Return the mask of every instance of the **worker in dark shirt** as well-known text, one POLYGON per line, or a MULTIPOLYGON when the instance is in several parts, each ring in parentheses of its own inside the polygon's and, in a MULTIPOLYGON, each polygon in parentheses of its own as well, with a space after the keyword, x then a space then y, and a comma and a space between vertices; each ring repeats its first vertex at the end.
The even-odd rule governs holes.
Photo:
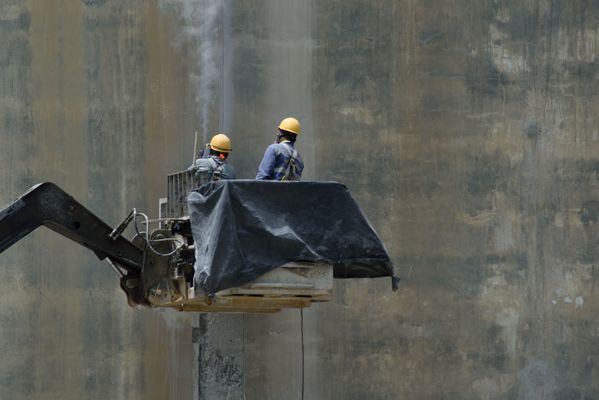
POLYGON ((256 180, 272 180, 279 181, 294 180, 299 181, 304 167, 303 161, 295 148, 295 142, 300 133, 300 125, 299 120, 289 117, 282 120, 278 127, 278 131, 275 143, 268 146, 258 170, 256 180))
POLYGON ((203 157, 196 160, 188 169, 195 177, 198 186, 210 181, 216 181, 222 179, 235 179, 235 171, 233 167, 225 161, 232 150, 230 140, 226 135, 222 134, 214 135, 207 147, 208 153, 203 157))

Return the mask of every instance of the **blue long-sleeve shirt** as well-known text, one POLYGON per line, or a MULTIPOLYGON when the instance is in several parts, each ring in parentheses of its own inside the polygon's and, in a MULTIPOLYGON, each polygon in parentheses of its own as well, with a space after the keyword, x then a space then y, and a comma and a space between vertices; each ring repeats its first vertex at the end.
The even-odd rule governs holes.
POLYGON ((289 180, 300 180, 304 166, 303 161, 300 156, 295 150, 293 143, 286 141, 283 142, 269 145, 265 152, 264 156, 258 170, 256 178, 258 180, 281 180, 286 174, 289 168, 290 160, 295 152, 296 156, 294 157, 295 171, 291 171, 291 176, 287 176, 289 180))

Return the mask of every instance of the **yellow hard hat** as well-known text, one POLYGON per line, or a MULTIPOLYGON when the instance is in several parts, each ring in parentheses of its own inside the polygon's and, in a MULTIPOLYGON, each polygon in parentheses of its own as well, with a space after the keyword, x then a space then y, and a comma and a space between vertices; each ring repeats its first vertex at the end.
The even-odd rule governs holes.
POLYGON ((224 134, 220 133, 212 137, 212 138, 208 146, 213 150, 224 153, 228 153, 232 151, 230 139, 224 134))
POLYGON ((293 134, 298 135, 300 134, 300 124, 298 120, 292 117, 289 117, 282 120, 278 127, 281 130, 293 133, 293 134))

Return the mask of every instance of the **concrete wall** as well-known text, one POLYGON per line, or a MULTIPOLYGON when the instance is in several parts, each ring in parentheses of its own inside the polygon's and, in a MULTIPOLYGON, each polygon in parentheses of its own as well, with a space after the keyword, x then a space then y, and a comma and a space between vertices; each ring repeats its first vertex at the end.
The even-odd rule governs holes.
POLYGON ((599 12, 596 2, 544 0, 518 1, 291 1, 234 2, 232 9, 232 83, 233 133, 244 154, 234 160, 250 170, 271 138, 274 124, 286 114, 299 115, 306 124, 298 149, 309 157, 306 174, 313 179, 332 179, 346 183, 387 244, 404 280, 399 293, 391 293, 388 280, 336 282, 335 301, 303 311, 304 371, 302 390, 302 349, 299 311, 289 311, 271 316, 245 316, 245 385, 247 398, 301 398, 312 399, 585 399, 598 398, 596 289, 599 140, 598 126, 599 12))
MULTIPOLYGON (((158 197, 165 195, 165 174, 183 168, 191 159, 193 99, 187 88, 188 61, 176 55, 172 43, 176 18, 163 15, 156 5, 140 1, 41 1, 1 0, 0 9, 0 203, 7 204, 36 182, 53 180, 110 224, 117 224, 133 206, 155 214, 158 197)), ((197 387, 197 372, 191 331, 198 317, 130 309, 109 264, 99 261, 92 253, 45 229, 38 230, 0 256, 0 398, 5 399, 191 399, 197 387)))
POLYGON ((51 178, 113 225, 133 206, 150 209, 164 192, 164 175, 187 165, 195 129, 203 136, 220 128, 231 135, 235 149, 231 159, 243 179, 252 177, 265 147, 273 140, 276 123, 287 114, 299 116, 304 130, 298 146, 306 162, 305 178, 345 182, 387 245, 403 279, 399 293, 391 293, 389 280, 336 281, 335 300, 303 311, 285 311, 272 316, 196 317, 129 309, 108 267, 66 240, 40 230, 1 256, 0 327, 0 398, 193 398, 198 381, 200 398, 296 399, 591 399, 599 397, 596 304, 599 231, 599 155, 598 102, 599 8, 595 2, 548 0, 333 0, 317 2, 298 0, 225 1, 216 6, 210 0, 119 1, 115 0, 29 1, 0 1, 0 178, 4 204, 35 182, 51 178), (193 361, 192 327, 199 322, 202 349, 200 366, 193 361))

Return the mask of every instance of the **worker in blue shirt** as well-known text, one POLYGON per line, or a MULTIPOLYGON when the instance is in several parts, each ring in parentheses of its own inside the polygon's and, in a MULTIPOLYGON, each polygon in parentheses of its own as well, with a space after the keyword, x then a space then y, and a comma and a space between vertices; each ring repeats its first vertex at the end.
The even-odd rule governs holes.
POLYGON ((278 131, 275 143, 268 146, 258 170, 256 180, 272 180, 279 181, 294 180, 299 181, 304 167, 303 161, 294 146, 296 140, 300 133, 300 125, 299 120, 289 117, 282 120, 278 127, 278 131))

